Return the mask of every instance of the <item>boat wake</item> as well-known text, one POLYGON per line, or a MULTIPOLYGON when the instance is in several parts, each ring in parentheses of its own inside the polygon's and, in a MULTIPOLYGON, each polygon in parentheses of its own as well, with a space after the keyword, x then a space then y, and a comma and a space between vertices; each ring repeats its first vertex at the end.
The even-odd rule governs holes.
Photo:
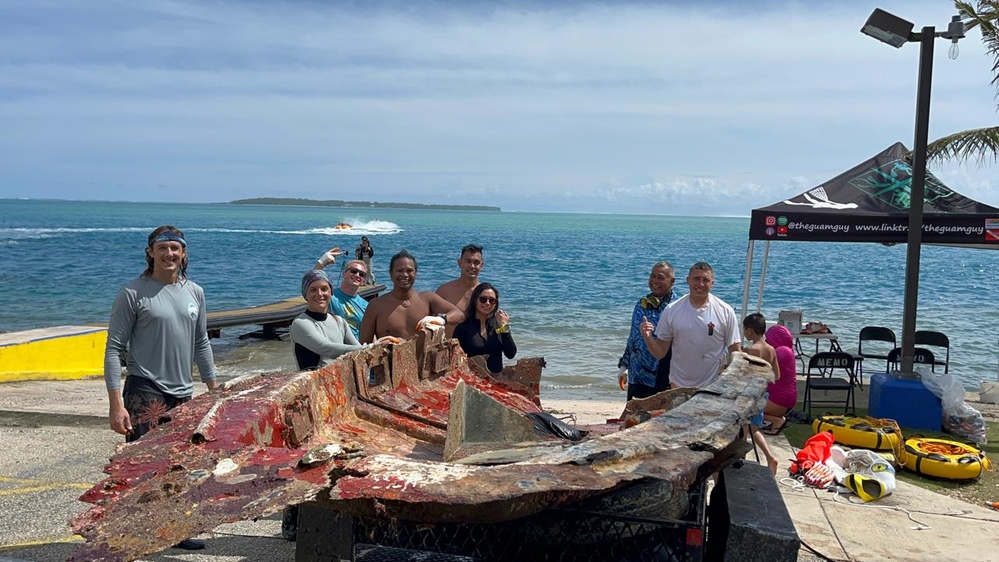
MULTIPOLYGON (((398 225, 389 221, 352 219, 349 218, 327 227, 297 230, 248 229, 232 228, 200 228, 196 227, 184 228, 185 232, 199 232, 237 234, 321 235, 349 235, 353 236, 370 235, 389 235, 401 233, 403 229, 398 225), (343 227, 348 224, 350 228, 343 227)), ((156 226, 146 226, 144 227, 90 227, 68 228, 0 228, 0 245, 14 245, 24 240, 46 239, 84 234, 148 232, 156 226)))
POLYGON ((366 220, 359 218, 345 217, 344 219, 328 227, 310 229, 309 234, 346 235, 354 236, 365 235, 390 235, 402 232, 401 227, 395 223, 381 220, 366 220), (349 224, 349 228, 344 227, 349 224))

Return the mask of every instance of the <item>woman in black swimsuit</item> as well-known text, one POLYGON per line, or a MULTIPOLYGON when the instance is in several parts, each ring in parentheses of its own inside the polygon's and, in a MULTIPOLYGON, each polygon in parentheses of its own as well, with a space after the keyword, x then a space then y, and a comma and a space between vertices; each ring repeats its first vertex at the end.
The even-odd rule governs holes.
POLYGON ((480 283, 472 292, 465 314, 466 319, 456 327, 453 335, 468 356, 486 355, 488 369, 495 374, 503 370, 503 355, 509 359, 514 358, 517 349, 508 324, 509 316, 500 308, 498 291, 489 283, 480 283))

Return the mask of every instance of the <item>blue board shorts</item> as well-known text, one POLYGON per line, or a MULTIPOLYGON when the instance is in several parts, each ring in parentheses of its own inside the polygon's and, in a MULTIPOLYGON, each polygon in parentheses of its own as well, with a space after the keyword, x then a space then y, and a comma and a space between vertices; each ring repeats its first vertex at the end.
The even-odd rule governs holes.
MULTIPOLYGON (((762 427, 764 420, 764 410, 761 410, 759 414, 753 416, 749 419, 749 423, 757 428, 762 427)), ((769 392, 766 392, 764 396, 765 399, 768 399, 769 395, 769 392)))

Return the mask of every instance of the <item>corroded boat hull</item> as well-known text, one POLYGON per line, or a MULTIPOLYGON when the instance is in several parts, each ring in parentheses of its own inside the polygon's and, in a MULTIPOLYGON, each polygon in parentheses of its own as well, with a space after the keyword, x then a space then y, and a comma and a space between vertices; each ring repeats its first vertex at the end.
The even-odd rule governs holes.
POLYGON ((698 392, 670 391, 685 395, 673 409, 657 409, 638 424, 623 430, 623 424, 590 427, 581 442, 525 433, 510 423, 489 427, 495 411, 514 422, 541 411, 538 389, 543 359, 522 360, 498 379, 480 371, 441 330, 428 330, 401 345, 380 346, 345 356, 320 371, 255 376, 233 381, 219 392, 203 395, 169 412, 170 419, 136 442, 120 446, 106 469, 109 476, 80 498, 95 505, 69 522, 74 531, 87 539, 71 560, 132 560, 228 522, 251 519, 279 511, 285 506, 315 499, 345 512, 430 522, 484 522, 514 519, 602 494, 641 479, 659 479, 680 493, 743 449, 732 452, 740 427, 764 406, 763 392, 770 375, 769 365, 740 354, 714 384, 698 392))

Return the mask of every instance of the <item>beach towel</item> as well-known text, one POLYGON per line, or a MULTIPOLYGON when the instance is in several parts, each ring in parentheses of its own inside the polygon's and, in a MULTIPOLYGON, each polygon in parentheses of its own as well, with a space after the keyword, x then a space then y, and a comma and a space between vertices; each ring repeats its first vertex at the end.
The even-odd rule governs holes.
POLYGON ((793 475, 799 475, 803 476, 817 464, 823 464, 830 456, 830 451, 834 441, 834 435, 830 432, 820 432, 807 440, 801 450, 799 450, 796 456, 796 460, 789 465, 789 472, 793 475))

